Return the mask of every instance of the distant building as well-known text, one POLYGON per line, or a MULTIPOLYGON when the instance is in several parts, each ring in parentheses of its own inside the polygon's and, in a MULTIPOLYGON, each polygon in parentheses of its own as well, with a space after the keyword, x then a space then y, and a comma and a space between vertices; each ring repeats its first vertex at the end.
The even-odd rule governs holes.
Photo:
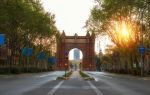
POLYGON ((74 60, 80 60, 80 51, 78 49, 74 49, 74 60))

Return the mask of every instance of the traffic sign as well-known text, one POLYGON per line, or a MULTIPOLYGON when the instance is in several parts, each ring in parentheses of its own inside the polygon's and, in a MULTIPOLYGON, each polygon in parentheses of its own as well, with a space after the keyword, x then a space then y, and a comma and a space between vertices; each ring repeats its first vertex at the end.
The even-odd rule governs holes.
POLYGON ((44 52, 40 52, 37 56, 37 59, 40 60, 44 60, 46 58, 46 54, 44 52))
POLYGON ((142 54, 146 53, 145 52, 145 48, 146 47, 143 46, 139 47, 139 52, 142 54))
POLYGON ((5 35, 4 34, 0 34, 0 45, 3 45, 5 42, 5 35))
POLYGON ((48 59, 48 63, 52 64, 53 66, 56 62, 56 58, 54 57, 49 57, 48 59))
POLYGON ((22 49, 22 55, 27 56, 32 56, 33 52, 33 48, 28 48, 26 47, 22 49))

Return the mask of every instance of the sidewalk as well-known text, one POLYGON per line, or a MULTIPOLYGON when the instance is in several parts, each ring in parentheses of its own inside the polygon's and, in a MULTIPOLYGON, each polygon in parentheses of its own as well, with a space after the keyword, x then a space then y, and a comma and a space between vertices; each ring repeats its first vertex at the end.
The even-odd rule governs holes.
POLYGON ((83 80, 83 79, 80 75, 78 69, 77 71, 73 71, 73 72, 69 80, 75 79, 79 80, 83 80))
MULTIPOLYGON (((116 73, 104 72, 97 72, 101 75, 106 76, 113 77, 113 76, 121 78, 128 78, 135 79, 139 79, 142 80, 140 79, 145 80, 150 80, 150 77, 149 76, 145 77, 136 76, 129 74, 120 74, 116 73)), ((88 71, 87 73, 89 73, 88 71)))

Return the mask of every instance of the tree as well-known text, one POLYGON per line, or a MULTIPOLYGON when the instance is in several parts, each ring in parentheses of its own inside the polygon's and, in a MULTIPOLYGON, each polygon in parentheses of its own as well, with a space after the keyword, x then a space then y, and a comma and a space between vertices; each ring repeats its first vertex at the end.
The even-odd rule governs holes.
MULTIPOLYGON (((32 47, 36 48, 39 46, 35 46, 35 40, 38 39, 52 39, 50 38, 55 37, 58 35, 58 31, 55 25, 55 15, 51 14, 52 13, 45 12, 39 0, 1 0, 0 7, 0 33, 1 33, 6 35, 7 41, 6 41, 9 48, 11 49, 12 53, 11 61, 13 65, 14 61, 13 60, 16 55, 21 55, 21 52, 20 52, 23 47, 32 47)), ((49 44, 51 44, 50 42, 49 44)), ((47 51, 46 49, 45 51, 47 51)))
MULTIPOLYGON (((96 0, 97 4, 93 9, 91 12, 91 15, 89 19, 86 24, 88 31, 93 32, 99 34, 105 34, 109 35, 109 36, 116 46, 120 53, 121 54, 120 57, 125 57, 125 59, 123 63, 128 63, 132 70, 132 66, 134 62, 134 60, 139 60, 138 47, 141 43, 142 39, 143 39, 144 44, 149 44, 147 40, 150 38, 146 35, 149 35, 150 32, 148 32, 149 26, 148 27, 149 23, 149 0, 102 0, 96 0), (123 31, 126 29, 127 32, 123 31), (143 38, 141 36, 142 34, 143 38)), ((117 49, 114 49, 114 53, 115 51, 117 49)))

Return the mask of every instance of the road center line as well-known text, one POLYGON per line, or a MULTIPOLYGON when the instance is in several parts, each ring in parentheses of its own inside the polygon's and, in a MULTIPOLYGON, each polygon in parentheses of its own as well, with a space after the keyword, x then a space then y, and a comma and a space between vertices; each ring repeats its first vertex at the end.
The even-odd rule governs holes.
POLYGON ((64 81, 60 81, 62 82, 59 82, 58 86, 57 84, 50 92, 49 91, 47 95, 53 95, 62 84, 64 81))
POLYGON ((103 93, 99 90, 89 81, 88 82, 90 86, 95 92, 97 95, 103 95, 103 93))

